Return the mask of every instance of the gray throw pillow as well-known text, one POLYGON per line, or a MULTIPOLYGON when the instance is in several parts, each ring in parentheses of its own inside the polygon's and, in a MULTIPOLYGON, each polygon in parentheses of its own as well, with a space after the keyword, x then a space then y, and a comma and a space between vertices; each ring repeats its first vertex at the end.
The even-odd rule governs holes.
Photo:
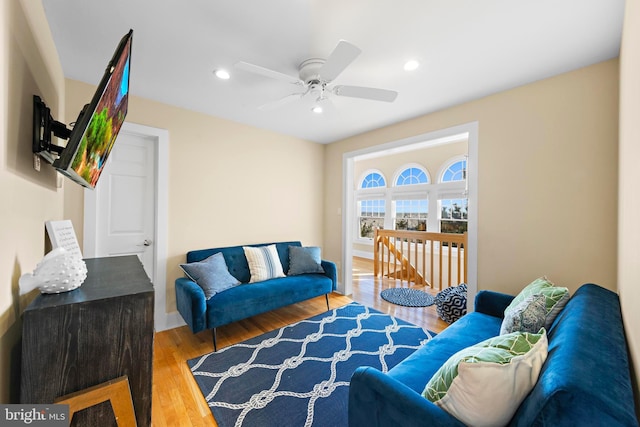
POLYGON ((222 253, 217 253, 202 261, 184 264, 180 264, 180 266, 187 276, 199 285, 203 290, 207 300, 216 294, 241 283, 234 276, 229 273, 224 257, 222 253))
POLYGON ((310 273, 325 273, 325 272, 321 265, 321 249, 318 247, 309 247, 289 246, 289 268, 288 275, 296 275, 310 273))
POLYGON ((502 323, 500 333, 502 335, 514 332, 522 332, 535 333, 539 332, 541 328, 545 326, 546 312, 546 299, 545 295, 539 294, 535 294, 527 297, 510 310, 505 311, 505 316, 502 323))

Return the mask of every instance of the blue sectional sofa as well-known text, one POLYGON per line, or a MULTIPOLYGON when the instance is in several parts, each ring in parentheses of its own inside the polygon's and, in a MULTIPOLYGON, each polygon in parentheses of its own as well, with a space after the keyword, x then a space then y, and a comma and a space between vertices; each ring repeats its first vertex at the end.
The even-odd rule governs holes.
MULTIPOLYGON (((618 295, 592 283, 579 288, 548 330, 549 351, 536 385, 519 407, 508 426, 639 426, 635 413, 626 344, 618 295)), ((351 380, 349 394, 349 427, 399 426, 464 426, 461 422, 420 395, 430 378, 450 356, 462 349, 499 334, 504 311, 514 297, 490 291, 480 291, 475 300, 475 312, 467 314, 387 373, 383 373, 371 367, 360 367, 355 371, 351 380)))
MULTIPOLYGON (((321 265, 325 272, 324 274, 304 274, 272 279, 255 283, 248 283, 250 279, 250 270, 242 246, 235 246, 188 251, 186 258, 187 263, 201 261, 217 253, 222 253, 230 273, 241 282, 241 284, 214 295, 208 301, 201 287, 187 277, 176 278, 175 287, 178 311, 194 333, 209 329, 212 330, 214 350, 217 350, 216 335, 216 328, 239 320, 318 296, 325 295, 328 310, 329 309, 328 294, 335 290, 337 285, 337 273, 336 266, 333 262, 322 260, 321 265)), ((300 241, 292 241, 251 245, 243 245, 257 247, 275 244, 284 272, 287 273, 289 269, 289 246, 302 246, 300 241)))

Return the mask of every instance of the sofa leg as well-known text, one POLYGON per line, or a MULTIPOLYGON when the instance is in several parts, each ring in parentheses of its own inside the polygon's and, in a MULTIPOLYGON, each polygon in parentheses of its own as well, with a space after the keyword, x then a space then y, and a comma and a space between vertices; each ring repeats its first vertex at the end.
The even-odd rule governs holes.
POLYGON ((326 301, 327 307, 327 311, 331 310, 330 309, 329 303, 328 294, 325 294, 326 301))
POLYGON ((212 336, 213 340, 214 352, 217 352, 216 334, 216 328, 212 328, 212 336))

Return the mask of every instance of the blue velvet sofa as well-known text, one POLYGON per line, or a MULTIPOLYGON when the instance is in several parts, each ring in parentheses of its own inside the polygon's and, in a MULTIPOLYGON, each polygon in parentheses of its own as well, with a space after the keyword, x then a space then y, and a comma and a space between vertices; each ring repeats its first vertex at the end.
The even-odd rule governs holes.
MULTIPOLYGON (((594 284, 586 284, 577 290, 548 331, 549 352, 535 387, 520 405, 510 422, 509 426, 637 426, 626 345, 618 295, 594 284)), ((514 297, 490 291, 480 291, 475 300, 475 312, 467 314, 387 373, 383 373, 371 367, 360 367, 355 371, 351 380, 349 394, 349 427, 369 426, 464 426, 461 422, 423 397, 421 393, 431 377, 448 358, 459 350, 499 334, 504 310, 514 297)))
MULTIPOLYGON (((333 262, 322 260, 322 264, 325 274, 304 274, 272 279, 249 284, 250 271, 242 246, 235 246, 188 251, 186 258, 187 263, 201 261, 218 252, 222 253, 230 273, 242 283, 217 294, 207 300, 201 287, 187 277, 176 278, 175 287, 178 311, 194 333, 209 329, 212 330, 214 350, 217 350, 216 335, 216 328, 233 322, 288 305, 319 296, 324 295, 329 309, 328 294, 337 288, 337 267, 333 262)), ((257 247, 275 244, 285 275, 289 269, 289 246, 301 246, 300 241, 291 241, 250 245, 243 245, 257 247)))

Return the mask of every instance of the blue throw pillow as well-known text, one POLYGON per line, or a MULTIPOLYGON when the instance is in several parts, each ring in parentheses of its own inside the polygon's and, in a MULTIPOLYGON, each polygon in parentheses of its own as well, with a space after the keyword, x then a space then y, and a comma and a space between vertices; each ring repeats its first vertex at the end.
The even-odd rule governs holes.
POLYGON ((184 264, 180 264, 180 266, 187 276, 199 285, 203 290, 207 300, 216 294, 241 283, 236 278, 229 273, 224 257, 222 253, 217 253, 202 261, 184 264))
POLYGON ((310 273, 325 273, 325 272, 321 265, 321 249, 318 247, 309 247, 289 246, 289 261, 290 265, 288 275, 296 275, 310 273))

